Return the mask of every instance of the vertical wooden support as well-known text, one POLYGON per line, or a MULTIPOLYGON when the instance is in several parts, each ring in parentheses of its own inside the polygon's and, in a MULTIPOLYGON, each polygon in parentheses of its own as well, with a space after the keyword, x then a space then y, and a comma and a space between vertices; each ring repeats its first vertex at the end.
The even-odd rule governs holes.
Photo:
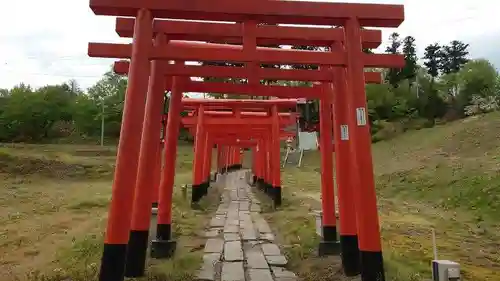
POLYGON ((270 145, 271 157, 271 177, 272 192, 271 196, 273 200, 275 208, 281 205, 282 201, 281 173, 281 164, 280 141, 280 125, 278 108, 275 104, 271 109, 272 126, 271 133, 272 133, 270 145))
POLYGON ((258 173, 257 150, 257 146, 251 147, 252 170, 251 168, 252 174, 252 186, 255 186, 257 182, 258 177, 258 173))
POLYGON ((211 172, 211 164, 212 150, 213 150, 210 138, 210 136, 207 131, 206 133, 205 131, 205 144, 204 161, 203 176, 204 180, 203 185, 205 195, 206 195, 210 186, 211 178, 210 176, 211 172))
POLYGON ((239 152, 239 146, 235 145, 232 148, 232 168, 233 170, 237 170, 239 167, 239 161, 240 157, 239 152))
POLYGON ((222 152, 222 146, 219 144, 217 144, 217 172, 218 174, 222 173, 222 161, 223 157, 222 152))
MULTIPOLYGON (((151 212, 151 203, 153 196, 154 172, 158 150, 158 136, 161 129, 161 119, 163 108, 163 96, 164 80, 162 72, 162 61, 151 61, 151 72, 146 102, 146 111, 144 117, 144 121, 138 166, 137 180, 135 187, 135 195, 134 199, 132 221, 128 244, 125 277, 139 277, 144 276, 149 235, 149 231, 151 212)), ((160 32, 155 40, 155 46, 160 46, 165 45, 166 41, 165 35, 160 32)))
POLYGON ((222 145, 221 146, 221 169, 220 173, 224 174, 226 171, 226 146, 222 145))
MULTIPOLYGON (((350 152, 352 144, 350 133, 352 129, 348 124, 349 113, 346 88, 346 70, 342 68, 336 68, 333 70, 334 76, 334 87, 329 87, 329 90, 333 96, 333 105, 335 114, 333 115, 334 123, 334 136, 335 150, 336 168, 335 168, 339 202, 339 219, 341 256, 344 273, 348 276, 357 276, 360 272, 360 255, 358 245, 358 241, 356 221, 356 211, 353 191, 355 187, 353 183, 353 174, 357 169, 350 152)), ((339 42, 332 46, 332 51, 344 51, 343 44, 339 42)))
POLYGON ((356 18, 351 18, 346 20, 345 29, 345 45, 347 53, 347 85, 348 89, 347 94, 349 106, 349 127, 351 128, 352 146, 351 154, 356 164, 355 174, 352 178, 356 180, 354 190, 356 206, 356 215, 358 226, 358 239, 360 252, 361 266, 361 276, 363 281, 384 281, 385 277, 382 252, 381 247, 379 223, 375 189, 371 149, 371 136, 367 113, 367 108, 362 57, 361 32, 359 23, 356 18))
POLYGON ((144 101, 148 86, 149 68, 148 54, 152 40, 152 18, 150 10, 142 9, 138 11, 135 25, 128 84, 124 106, 123 116, 116 162, 111 201, 105 238, 99 277, 99 281, 122 281, 124 277, 127 246, 131 221, 131 205, 133 204, 134 190, 137 174, 139 150, 144 112, 144 101))
POLYGON ((155 168, 153 182, 153 188, 152 205, 153 209, 158 207, 159 193, 159 189, 161 180, 161 176, 163 169, 163 144, 162 142, 158 142, 157 155, 156 154, 155 168))
MULTIPOLYGON (((320 101, 320 108, 319 113, 320 121, 321 173, 321 180, 322 216, 322 240, 319 245, 319 255, 335 255, 340 253, 340 246, 337 239, 337 234, 335 210, 335 201, 333 177, 333 168, 332 131, 333 127, 332 120, 331 104, 332 98, 331 96, 327 96, 320 101)), ((317 87, 319 91, 327 92, 329 84, 322 84, 317 87)))
POLYGON ((237 146, 235 149, 235 163, 236 167, 234 167, 238 170, 242 169, 242 154, 241 149, 242 151, 242 146, 237 146))
POLYGON ((182 87, 181 77, 172 77, 172 84, 168 115, 165 129, 164 166, 160 185, 156 235, 156 239, 152 241, 151 250, 151 257, 160 259, 169 258, 174 254, 176 247, 176 241, 172 239, 172 202, 176 163, 178 137, 181 119, 182 101, 182 87))
POLYGON ((263 170, 263 188, 265 193, 268 194, 270 190, 271 184, 270 176, 271 168, 270 148, 271 144, 270 145, 271 139, 268 137, 266 137, 264 142, 263 149, 263 159, 264 163, 263 163, 265 168, 263 170))
POLYGON ((253 62, 255 58, 257 47, 257 21, 249 20, 242 23, 243 31, 242 29, 243 37, 243 50, 252 62, 245 63, 247 64, 244 66, 250 70, 250 75, 248 78, 248 84, 253 86, 261 84, 257 75, 259 67, 258 63, 253 62))
POLYGON ((230 171, 233 171, 234 169, 234 146, 229 146, 229 161, 228 166, 230 171))
POLYGON ((263 146, 264 144, 262 139, 258 139, 260 140, 257 140, 257 145, 255 149, 256 172, 256 184, 259 189, 263 189, 264 177, 263 169, 264 167, 263 150, 263 146))
POLYGON ((193 162, 193 172, 192 195, 192 203, 196 203, 200 201, 204 194, 204 190, 203 181, 204 183, 203 174, 203 170, 205 138, 205 129, 203 125, 204 121, 204 106, 200 105, 198 109, 195 142, 195 156, 193 162))
POLYGON ((230 169, 230 156, 231 158, 230 151, 230 146, 225 146, 225 155, 224 159, 225 163, 224 165, 225 173, 228 173, 230 169))

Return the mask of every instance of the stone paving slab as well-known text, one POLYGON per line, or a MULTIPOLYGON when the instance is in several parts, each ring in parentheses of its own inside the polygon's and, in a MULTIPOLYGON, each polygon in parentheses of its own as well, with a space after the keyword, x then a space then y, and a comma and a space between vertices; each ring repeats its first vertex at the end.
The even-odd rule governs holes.
POLYGON ((197 275, 199 281, 297 281, 297 276, 284 268, 287 262, 277 245, 273 243, 275 237, 266 221, 260 214, 260 203, 251 192, 251 188, 245 181, 244 171, 237 171, 222 176, 218 179, 219 183, 224 185, 224 190, 219 207, 210 222, 210 226, 206 231, 204 236, 208 238, 205 247, 205 254, 203 258, 203 264, 197 275))
POLYGON ((259 235, 259 239, 261 240, 274 241, 275 238, 273 233, 260 233, 259 235))
POLYGON ((248 268, 261 269, 269 269, 269 265, 265 257, 261 251, 253 251, 255 252, 250 252, 246 253, 246 257, 247 265, 248 268))
POLYGON ((268 269, 249 269, 249 281, 274 281, 270 270, 268 269))
POLYGON ((289 279, 293 280, 297 280, 297 276, 294 273, 287 270, 281 267, 271 267, 271 269, 275 278, 289 279))
POLYGON ((239 234, 237 233, 224 233, 224 240, 227 241, 240 241, 241 238, 239 234))
POLYGON ((224 262, 222 266, 222 270, 221 279, 223 281, 245 281, 245 277, 243 265, 243 262, 224 262))
POLYGON ((227 261, 242 261, 243 259, 243 253, 241 241, 226 241, 224 245, 224 260, 227 261))
POLYGON ((268 243, 266 243, 261 245, 264 255, 269 256, 274 256, 281 255, 281 252, 279 248, 276 244, 268 243))
POLYGON ((224 228, 224 233, 239 233, 239 225, 226 225, 224 228))
POLYGON ((219 238, 210 238, 212 239, 208 239, 205 245, 204 252, 207 253, 222 253, 224 242, 224 240, 219 238))
POLYGON ((279 255, 277 256, 265 256, 266 259, 269 265, 274 266, 284 266, 287 264, 287 260, 284 255, 279 255))

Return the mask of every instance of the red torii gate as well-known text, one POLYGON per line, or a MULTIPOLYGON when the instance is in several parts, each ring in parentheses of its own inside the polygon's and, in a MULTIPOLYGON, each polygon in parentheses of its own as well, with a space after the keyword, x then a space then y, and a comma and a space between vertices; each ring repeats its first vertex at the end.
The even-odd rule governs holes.
MULTIPOLYGON (((221 144, 219 140, 224 140, 231 139, 238 140, 238 145, 248 145, 252 144, 254 146, 258 144, 252 138, 268 132, 268 129, 264 127, 259 127, 254 124, 252 132, 247 131, 238 126, 224 124, 224 129, 216 128, 212 130, 209 128, 207 133, 208 135, 213 134, 219 137, 217 140, 213 140, 214 143, 221 144), (241 138, 243 137, 250 138, 247 140, 241 138)), ((196 135, 195 125, 195 121, 184 118, 182 122, 183 122, 184 126, 189 128, 189 131, 193 136, 196 135)), ((293 132, 288 132, 281 130, 280 133, 280 140, 284 140, 290 137, 294 137, 297 135, 293 132)), ((283 128, 290 125, 293 125, 294 123, 293 119, 285 120, 280 120, 280 126, 283 128)), ((232 170, 241 168, 241 163, 233 167, 222 167, 225 169, 232 170)), ((226 123, 222 120, 217 120, 219 124, 226 123)))
MULTIPOLYGON (((366 121, 366 102, 364 94, 363 67, 373 64, 363 58, 359 26, 396 27, 404 20, 403 6, 385 5, 275 1, 270 0, 237 2, 227 0, 195 1, 190 5, 182 4, 182 0, 165 1, 155 0, 143 1, 91 0, 91 7, 95 14, 138 17, 135 26, 132 60, 127 98, 129 102, 125 104, 124 117, 115 176, 113 197, 101 268, 100 280, 122 280, 124 269, 123 257, 125 257, 131 215, 122 212, 132 201, 133 191, 124 187, 135 181, 135 173, 137 153, 130 153, 140 142, 140 136, 132 137, 140 131, 141 126, 134 126, 133 118, 140 120, 144 111, 140 106, 136 108, 130 104, 140 104, 146 89, 149 59, 238 61, 247 62, 252 68, 257 63, 315 64, 345 67, 348 71, 342 70, 347 79, 346 88, 350 94, 346 97, 349 138, 345 140, 354 159, 353 165, 349 166, 355 174, 350 180, 360 180, 353 184, 360 255, 362 265, 361 272, 363 280, 384 280, 384 275, 370 151, 369 128, 366 121), (204 51, 197 52, 194 48, 161 47, 159 44, 149 52, 152 35, 152 16, 157 17, 174 17, 186 19, 233 21, 244 22, 245 29, 244 40, 244 50, 204 51), (344 26, 345 52, 323 56, 315 54, 301 53, 299 59, 292 60, 294 55, 269 51, 255 51, 256 42, 254 34, 256 22, 308 24, 332 24, 344 26)), ((147 192, 141 192, 137 189, 133 208, 143 209, 147 198, 147 192)), ((144 234, 130 231, 129 247, 142 243, 144 234)), ((145 177, 140 174, 146 160, 142 160, 138 173, 139 181, 145 177)), ((141 147, 141 156, 146 149, 143 139, 141 147)), ((139 220, 133 216, 132 227, 139 220)), ((163 36, 159 34, 157 42, 161 41, 163 36)), ((256 83, 256 79, 252 76, 251 83, 256 83)), ((343 263, 349 262, 344 257, 343 249, 343 263)), ((174 77, 172 89, 177 81, 174 77)), ((334 221, 330 229, 335 229, 334 221)))
MULTIPOLYGON (((215 118, 210 118, 210 114, 205 115, 205 103, 208 108, 211 102, 197 103, 196 117, 187 118, 183 118, 183 124, 186 125, 196 126, 195 145, 195 160, 193 172, 193 202, 199 201, 207 188, 209 181, 203 183, 203 176, 200 176, 197 169, 200 165, 196 161, 196 159, 202 159, 206 158, 203 154, 206 135, 207 127, 213 126, 217 128, 226 130, 228 125, 244 131, 260 126, 269 127, 273 133, 272 139, 274 148, 278 151, 277 157, 272 157, 273 165, 277 164, 278 170, 272 165, 273 173, 272 182, 274 190, 272 194, 273 199, 276 205, 281 205, 281 189, 280 178, 279 135, 280 127, 284 127, 295 124, 297 118, 293 115, 288 113, 283 114, 281 119, 278 113, 279 108, 285 108, 296 107, 296 100, 279 102, 277 99, 274 105, 270 99, 269 101, 262 103, 271 106, 272 114, 268 116, 254 112, 242 113, 240 108, 236 108, 234 114, 223 112, 211 112, 215 118)), ((254 107, 259 104, 259 100, 242 100, 233 102, 235 104, 244 105, 248 107, 254 107)), ((231 102, 227 102, 230 107, 231 102)), ((271 151, 272 155, 276 153, 271 151)))
MULTIPOLYGON (((254 173, 254 183, 258 183, 259 188, 265 191, 273 200, 275 204, 280 204, 280 193, 270 184, 272 176, 269 170, 267 170, 272 157, 278 157, 279 162, 279 155, 268 156, 267 153, 271 153, 266 146, 269 138, 268 133, 269 129, 263 127, 259 129, 254 127, 251 132, 243 132, 240 127, 229 128, 225 126, 225 130, 219 130, 218 134, 226 136, 220 141, 212 140, 219 145, 223 144, 222 141, 226 142, 229 141, 232 146, 238 146, 253 147, 258 146, 261 142, 261 154, 265 154, 266 156, 257 158, 254 150, 253 160, 254 158, 252 169, 254 173), (252 137, 252 140, 241 140, 238 138, 245 137, 252 137), (228 129, 234 134, 228 137, 227 129, 228 129), (237 133, 233 131, 241 131, 237 133)), ((232 149, 231 152, 226 151, 218 152, 226 155, 218 158, 225 163, 218 162, 219 166, 218 173, 225 173, 223 172, 241 168, 241 162, 239 159, 239 153, 235 153, 232 149)), ((280 132, 280 140, 295 134, 284 132, 280 132)), ((216 131, 209 130, 208 133, 217 134, 216 131)))
MULTIPOLYGON (((257 139, 263 139, 269 129, 261 128, 255 128, 250 132, 252 133, 240 131, 238 127, 233 128, 225 126, 226 130, 224 131, 217 131, 207 130, 207 138, 211 139, 208 143, 216 144, 219 149, 221 145, 238 146, 238 147, 251 148, 258 145, 257 139)), ((242 168, 241 158, 239 160, 239 153, 233 153, 233 156, 227 158, 228 161, 224 164, 220 163, 221 160, 226 158, 220 156, 220 152, 219 150, 218 158, 218 165, 216 173, 224 173, 224 171, 230 171, 240 169, 242 168), (228 160, 232 158, 232 162, 228 160)), ((294 133, 280 131, 280 140, 295 135, 294 133)), ((190 126, 189 130, 193 136, 196 134, 194 127, 190 126)), ((253 161, 254 164, 259 161, 253 161)))

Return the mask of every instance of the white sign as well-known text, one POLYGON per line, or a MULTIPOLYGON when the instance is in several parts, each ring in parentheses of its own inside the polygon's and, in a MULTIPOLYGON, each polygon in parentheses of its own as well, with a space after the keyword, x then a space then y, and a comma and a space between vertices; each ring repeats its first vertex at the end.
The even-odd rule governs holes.
POLYGON ((361 107, 356 109, 357 121, 357 125, 360 126, 366 126, 367 123, 366 118, 366 109, 363 107, 361 107))
POLYGON ((341 140, 349 140, 349 136, 348 125, 341 125, 341 140))
POLYGON ((317 150, 317 133, 315 132, 299 132, 299 149, 304 150, 317 150))

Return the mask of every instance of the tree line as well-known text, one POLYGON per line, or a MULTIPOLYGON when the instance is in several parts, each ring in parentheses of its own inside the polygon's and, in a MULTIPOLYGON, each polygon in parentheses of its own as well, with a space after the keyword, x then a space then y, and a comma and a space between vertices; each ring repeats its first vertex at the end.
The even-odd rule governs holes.
MULTIPOLYGON (((484 59, 470 60, 468 51, 469 45, 456 40, 444 45, 435 43, 426 47, 423 58, 417 58, 415 38, 408 36, 403 38, 397 33, 392 33, 385 53, 401 54, 405 57, 406 65, 401 69, 383 69, 384 83, 367 85, 366 89, 372 133, 374 141, 390 138, 406 130, 433 126, 437 123, 444 122, 499 109, 500 95, 500 81, 499 74, 491 63, 484 59)), ((58 140, 89 141, 98 140, 101 133, 102 118, 105 120, 104 135, 108 140, 115 140, 119 137, 125 92, 127 85, 127 78, 108 71, 101 79, 85 91, 80 88, 74 80, 58 85, 49 85, 35 89, 23 82, 11 89, 0 89, 0 142, 45 142, 58 140)), ((316 65, 296 65, 284 66, 265 64, 260 67, 303 69, 318 69, 316 65)), ((299 85, 305 82, 289 81, 272 81, 266 80, 259 83, 266 84, 299 85)), ((293 46, 294 49, 311 50, 322 50, 314 46, 293 46)), ((206 62, 205 65, 229 65, 239 67, 244 65, 215 62, 206 62)), ((246 83, 245 79, 219 79, 239 83, 246 83)), ((227 98, 227 95, 214 93, 209 95, 216 98, 227 98)), ((233 98, 260 98, 251 96, 229 96, 233 98)), ((188 139, 187 131, 182 131, 181 138, 188 139)), ((216 78, 204 78, 211 81, 216 78)), ((368 49, 364 52, 373 52, 368 49)), ((281 46, 268 46, 276 48, 281 46)))

